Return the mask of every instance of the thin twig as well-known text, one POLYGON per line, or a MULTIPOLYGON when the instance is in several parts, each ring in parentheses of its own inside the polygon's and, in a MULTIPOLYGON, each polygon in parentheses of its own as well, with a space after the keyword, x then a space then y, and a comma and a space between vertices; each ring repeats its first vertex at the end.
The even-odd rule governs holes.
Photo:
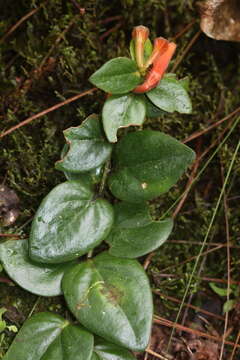
MULTIPOLYGON (((218 342, 222 342, 222 337, 217 337, 201 331, 187 327, 177 323, 170 321, 158 316, 157 318, 155 315, 154 319, 154 323, 161 324, 161 325, 176 329, 189 333, 196 335, 200 337, 204 337, 215 341, 218 342)), ((224 339, 224 343, 233 347, 234 345, 235 347, 235 343, 225 340, 224 339)), ((240 348, 240 344, 236 344, 236 348, 240 348)))
POLYGON ((174 41, 175 41, 184 34, 190 29, 192 28, 192 27, 196 22, 196 20, 194 20, 188 24, 180 31, 171 39, 174 41))
POLYGON ((36 8, 32 10, 25 15, 14 25, 0 38, 0 44, 6 40, 20 25, 32 16, 41 9, 41 7, 47 2, 45 1, 36 8))
POLYGON ((92 94, 93 92, 97 90, 97 88, 92 88, 92 89, 85 91, 68 99, 61 102, 55 105, 36 114, 30 117, 18 124, 12 127, 6 131, 0 134, 0 138, 2 138, 7 135, 18 129, 23 126, 27 125, 28 124, 34 120, 39 118, 47 114, 60 108, 61 107, 66 105, 77 100, 82 97, 92 94))
POLYGON ((224 122, 232 118, 232 117, 240 112, 240 107, 234 110, 234 111, 218 121, 214 123, 208 127, 202 130, 198 131, 194 133, 184 140, 182 141, 184 144, 187 143, 196 138, 203 135, 204 134, 218 126, 224 122))
MULTIPOLYGON (((224 317, 220 315, 216 314, 213 313, 206 310, 202 309, 199 307, 192 305, 193 304, 184 303, 184 306, 192 309, 198 312, 204 313, 205 314, 209 316, 223 321, 224 319, 224 317)), ((176 303, 181 304, 181 300, 178 299, 171 296, 166 295, 161 292, 158 290, 152 290, 153 293, 160 296, 165 298, 171 301, 176 303)))
POLYGON ((183 50, 181 54, 176 60, 171 70, 171 72, 173 72, 174 73, 180 64, 183 60, 184 58, 191 48, 195 43, 199 37, 202 31, 200 29, 194 36, 191 40, 183 50))
MULTIPOLYGON (((169 243, 178 244, 183 244, 192 245, 201 246, 202 244, 202 242, 186 240, 168 240, 168 245, 169 243)), ((209 243, 209 246, 215 247, 213 246, 218 246, 223 245, 221 246, 226 247, 229 245, 224 243, 224 244, 213 242, 214 243, 209 243)), ((231 248, 233 248, 240 249, 240 246, 236 245, 234 245, 230 243, 229 246, 231 248)))
POLYGON ((122 23, 120 22, 118 23, 113 27, 111 28, 110 29, 101 35, 99 39, 100 39, 101 42, 102 40, 113 32, 114 32, 122 26, 122 23))
POLYGON ((159 359, 164 360, 170 360, 164 356, 161 355, 157 353, 150 349, 146 349, 145 351, 149 354, 154 356, 159 359))
POLYGON ((1 233, 0 232, 0 237, 13 237, 18 238, 22 235, 16 234, 9 234, 3 233, 5 234, 1 233))
MULTIPOLYGON (((189 262, 199 258, 199 254, 194 256, 193 256, 179 263, 172 265, 169 266, 161 270, 161 273, 165 273, 167 271, 171 270, 175 268, 183 265, 189 262)), ((204 256, 208 254, 216 251, 222 248, 223 247, 222 245, 218 245, 212 249, 207 250, 204 252, 202 252, 200 256, 204 256)))
POLYGON ((230 360, 233 360, 234 356, 235 353, 238 346, 238 343, 240 339, 240 331, 239 331, 235 342, 234 345, 234 346, 231 356, 230 360))

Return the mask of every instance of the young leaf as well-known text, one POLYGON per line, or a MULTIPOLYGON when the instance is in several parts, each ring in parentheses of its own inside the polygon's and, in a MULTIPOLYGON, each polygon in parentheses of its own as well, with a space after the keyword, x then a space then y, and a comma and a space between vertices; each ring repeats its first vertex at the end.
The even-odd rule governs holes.
POLYGON ((64 135, 68 144, 69 144, 69 149, 63 159, 57 162, 55 166, 58 170, 67 171, 67 172, 76 173, 88 172, 98 167, 108 160, 111 154, 112 146, 105 140, 103 132, 101 128, 101 124, 97 115, 90 115, 79 127, 72 127, 64 131, 64 135))
POLYGON ((168 191, 177 181, 187 168, 190 163, 194 160, 195 154, 192 150, 175 139, 161 132, 148 130, 142 130, 144 131, 129 133, 116 144, 114 155, 115 163, 115 172, 109 177, 109 186, 112 193, 119 199, 132 203, 136 203, 150 200, 168 191))
POLYGON ((75 326, 70 324, 60 316, 45 312, 47 313, 38 313, 26 321, 15 338, 3 360, 57 360, 91 360, 93 348, 93 336, 79 326, 75 326))
POLYGON ((151 292, 148 279, 143 269, 137 261, 113 257, 106 252, 99 255, 95 258, 84 263, 79 264, 65 273, 62 283, 65 298, 70 309, 79 321, 88 329, 94 333, 113 343, 133 350, 140 351, 145 349, 148 343, 151 330, 152 316, 153 309, 151 292))
POLYGON ((190 114, 192 111, 192 106, 191 101, 186 89, 186 81, 178 80, 172 76, 165 76, 155 88, 146 93, 146 95, 151 101, 155 105, 159 108, 167 112, 171 113, 175 111, 186 114, 190 114))
POLYGON ((142 125, 145 119, 146 112, 145 97, 137 95, 133 94, 129 94, 121 96, 114 95, 108 98, 104 105, 102 114, 104 130, 107 137, 110 142, 117 142, 117 130, 122 127, 127 127, 133 125, 142 125))
POLYGON ((223 313, 226 313, 234 309, 235 305, 237 304, 237 300, 235 299, 231 299, 227 300, 224 304, 223 309, 223 313))
POLYGON ((11 279, 24 289, 33 293, 34 294, 42 296, 57 296, 62 294, 61 286, 61 282, 64 272, 74 264, 74 262, 54 265, 50 265, 35 263, 29 258, 28 251, 28 240, 20 240, 14 241, 10 240, 0 244, 0 259, 6 271, 11 279))
POLYGON ((136 360, 136 358, 127 350, 123 348, 113 344, 107 342, 103 340, 98 338, 99 339, 94 339, 94 347, 93 354, 91 360, 136 360))
MULTIPOLYGON (((148 38, 145 43, 144 46, 144 60, 147 61, 152 52, 153 48, 153 46, 151 40, 148 38)), ((130 49, 129 47, 130 53, 132 60, 136 61, 135 54, 135 41, 132 39, 130 43, 130 49)))
POLYGON ((89 78, 90 82, 99 88, 103 90, 112 94, 122 94, 127 93, 135 88, 141 81, 141 77, 136 64, 133 60, 123 57, 119 57, 109 61, 106 63, 89 78))
POLYGON ((110 246, 109 254, 120 257, 133 258, 142 256, 154 250, 160 246, 166 241, 172 230, 173 224, 172 218, 161 221, 153 221, 150 216, 148 207, 144 204, 131 204, 122 202, 124 203, 119 203, 114 206, 115 215, 115 219, 113 227, 109 235, 105 240, 110 246))
POLYGON ((209 285, 214 292, 220 296, 223 297, 227 296, 229 293, 229 296, 232 292, 232 289, 223 288, 219 287, 212 282, 210 283, 209 284, 209 285))
POLYGON ((34 218, 30 235, 30 245, 29 247, 31 259, 38 262, 49 263, 59 263, 69 261, 86 253, 98 245, 108 234, 111 228, 113 220, 113 211, 111 206, 105 199, 94 199, 94 194, 87 186, 80 182, 70 181, 61 184, 55 187, 46 197, 42 202, 34 218))

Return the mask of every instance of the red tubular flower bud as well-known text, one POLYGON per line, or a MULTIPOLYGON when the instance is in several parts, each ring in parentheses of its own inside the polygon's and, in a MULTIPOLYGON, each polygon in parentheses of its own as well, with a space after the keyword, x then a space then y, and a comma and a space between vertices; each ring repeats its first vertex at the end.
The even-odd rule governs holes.
POLYGON ((146 27, 141 25, 134 28, 132 34, 132 39, 134 40, 135 44, 135 51, 136 61, 140 70, 144 65, 144 45, 149 35, 149 29, 146 27))
POLYGON ((171 43, 167 42, 167 45, 166 43, 160 48, 158 53, 157 55, 153 54, 154 55, 152 68, 147 75, 144 82, 133 90, 134 93, 143 93, 148 91, 156 87, 159 82, 162 78, 176 49, 176 44, 171 42, 171 43))

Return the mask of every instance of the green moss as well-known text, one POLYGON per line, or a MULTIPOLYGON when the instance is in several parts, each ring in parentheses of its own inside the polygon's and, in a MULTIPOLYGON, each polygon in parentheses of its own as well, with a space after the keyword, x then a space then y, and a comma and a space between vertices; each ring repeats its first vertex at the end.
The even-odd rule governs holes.
MULTIPOLYGON (((160 36, 173 37, 188 24, 199 17, 194 1, 164 0, 115 0, 108 2, 101 0, 97 2, 92 0, 76 1, 85 12, 81 14, 71 1, 54 0, 45 3, 43 7, 25 22, 3 42, 0 51, 0 67, 1 71, 0 84, 1 97, 0 108, 0 132, 5 130, 27 118, 75 94, 92 87, 87 78, 105 62, 113 57, 129 55, 128 46, 133 26, 143 24, 151 29, 151 37, 160 36), (113 30, 116 24, 120 24, 118 30, 113 30), (120 16, 115 20, 109 20, 114 16, 120 16)), ((64 179, 63 175, 54 169, 54 163, 58 158, 64 142, 62 133, 63 129, 80 123, 85 117, 94 112, 100 112, 106 95, 99 91, 93 95, 85 97, 26 125, 1 140, 0 179, 5 179, 7 185, 14 189, 21 199, 21 216, 12 228, 0 230, 12 232, 20 231, 27 237, 29 230, 29 223, 43 197, 58 183, 64 179)), ((239 63, 239 44, 213 41, 202 34, 177 68, 177 74, 180 78, 188 75, 190 79, 190 90, 194 110, 192 115, 171 114, 146 122, 145 127, 163 131, 181 140, 227 115, 239 105, 240 70, 239 63)), ((172 267, 170 271, 172 277, 161 277, 161 270, 179 263, 194 255, 198 254, 200 247, 192 244, 193 241, 203 241, 211 216, 222 186, 220 167, 222 163, 225 175, 240 134, 235 130, 230 139, 213 160, 192 189, 182 210, 175 221, 175 227, 170 239, 190 241, 188 244, 167 243, 157 251, 148 269, 154 287, 160 288, 165 294, 181 298, 192 270, 194 262, 172 267)), ((239 212, 239 185, 240 161, 238 156, 232 173, 231 188, 228 196, 229 218, 231 233, 231 242, 237 246, 239 242, 240 225, 239 212)), ((0 27, 3 34, 22 17, 42 2, 35 0, 8 0, 2 10, 0 27)), ((17 287, 1 283, 1 305, 14 303, 25 319, 36 301, 36 296, 28 294, 17 287)), ((203 272, 204 276, 226 278, 226 248, 207 256, 203 272)), ((152 212, 155 218, 159 218, 183 192, 186 184, 186 177, 167 194, 152 203, 152 212)), ((227 122, 208 134, 190 143, 190 146, 202 153, 212 142, 217 141, 227 122)), ((220 243, 226 242, 223 206, 211 232, 212 241, 220 243)), ((178 45, 176 59, 198 30, 200 26, 196 22, 189 31, 176 41, 178 45)), ((42 301, 37 311, 51 308, 55 311, 61 303, 60 299, 42 301)), ((237 280, 239 265, 237 249, 232 249, 232 278, 237 280)), ((191 292, 208 289, 207 282, 201 282, 195 276, 191 292)), ((13 334, 6 333, 2 343, 4 353, 12 339, 13 334)), ((171 309, 177 309, 172 303, 164 301, 164 305, 171 309)), ((210 154, 201 161, 200 169, 210 154)))

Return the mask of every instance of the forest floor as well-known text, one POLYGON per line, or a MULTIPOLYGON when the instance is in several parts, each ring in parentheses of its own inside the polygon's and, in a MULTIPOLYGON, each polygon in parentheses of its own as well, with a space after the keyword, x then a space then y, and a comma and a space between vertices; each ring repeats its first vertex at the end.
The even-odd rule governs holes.
MULTIPOLYGON (((199 29, 199 13, 195 0, 115 0, 109 1, 51 0, 7 0, 1 10, 0 27, 0 91, 1 95, 0 112, 0 134, 17 125, 17 128, 1 137, 0 164, 0 181, 15 191, 20 199, 20 215, 12 226, 0 227, 0 242, 14 234, 23 238, 28 238, 31 221, 42 198, 57 184, 64 180, 63 174, 53 168, 64 144, 62 131, 66 128, 80 124, 89 114, 100 113, 105 95, 100 91, 93 91, 68 103, 64 101, 93 88, 88 81, 89 76, 106 61, 116 56, 129 56, 129 44, 132 28, 140 23, 150 28, 152 39, 159 35, 177 42, 177 51, 170 71, 175 71, 180 78, 188 76, 190 80, 190 94, 193 104, 192 115, 173 114, 148 120, 143 127, 162 131, 186 143, 197 152, 196 161, 188 173, 166 196, 162 196, 151 203, 153 217, 159 218, 168 211, 175 219, 174 230, 168 241, 153 254, 140 260, 144 264, 150 278, 154 296, 155 314, 151 345, 139 358, 144 360, 171 359, 233 360, 240 358, 240 304, 239 300, 240 198, 240 157, 236 156, 227 184, 223 186, 239 140, 240 96, 240 43, 216 41, 205 36, 199 29), (194 357, 195 352, 202 350, 203 357, 194 357), (58 103, 58 108, 50 108, 58 103)), ((30 314, 42 311, 51 311, 65 315, 67 311, 62 297, 48 298, 38 297, 25 291, 13 283, 0 267, 0 310, 7 325, 0 334, 0 358, 5 354, 18 329, 30 314)))

